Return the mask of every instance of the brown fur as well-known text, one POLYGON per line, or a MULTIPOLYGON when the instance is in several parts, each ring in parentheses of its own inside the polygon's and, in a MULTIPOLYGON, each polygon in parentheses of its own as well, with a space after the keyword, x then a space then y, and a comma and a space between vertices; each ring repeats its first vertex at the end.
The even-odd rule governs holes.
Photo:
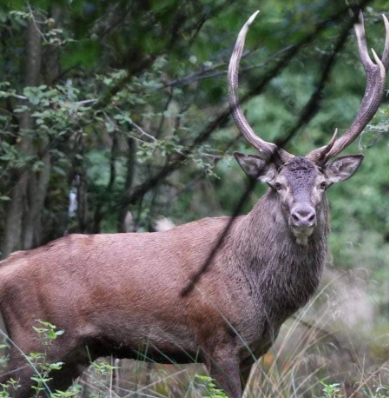
MULTIPOLYGON (((229 217, 209 218, 183 225, 166 232, 152 233, 93 235, 71 235, 34 250, 15 253, 0 264, 0 307, 10 337, 17 346, 26 353, 43 350, 32 327, 40 320, 47 321, 66 331, 48 349, 48 361, 65 361, 63 370, 54 372, 50 389, 66 389, 88 364, 87 346, 92 359, 106 355, 170 363, 204 362, 219 384, 234 398, 241 396, 240 374, 246 379, 254 359, 260 357, 272 344, 283 321, 308 301, 318 284, 326 253, 326 241, 328 230, 327 205, 324 193, 316 205, 317 225, 305 246, 297 243, 288 223, 289 212, 279 193, 271 188, 248 215, 237 218, 207 272, 188 296, 179 295, 192 275, 201 268, 228 222, 229 217)), ((296 179, 292 168, 286 165, 279 176, 290 183, 288 190, 293 192, 293 183, 300 184, 298 189, 299 201, 308 201, 317 179, 321 174, 315 166, 303 180, 296 179)), ((32 369, 24 367, 25 361, 18 349, 13 347, 9 371, 23 367, 13 377, 19 378, 22 387, 15 392, 15 397, 29 397, 32 369)))

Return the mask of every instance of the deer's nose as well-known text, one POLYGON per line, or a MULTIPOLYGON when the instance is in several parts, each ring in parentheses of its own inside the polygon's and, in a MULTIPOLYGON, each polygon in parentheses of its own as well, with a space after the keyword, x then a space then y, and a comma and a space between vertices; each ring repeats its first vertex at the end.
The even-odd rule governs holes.
POLYGON ((292 210, 291 214, 292 224, 295 227, 311 227, 315 225, 316 221, 316 213, 314 209, 310 206, 297 206, 292 210))

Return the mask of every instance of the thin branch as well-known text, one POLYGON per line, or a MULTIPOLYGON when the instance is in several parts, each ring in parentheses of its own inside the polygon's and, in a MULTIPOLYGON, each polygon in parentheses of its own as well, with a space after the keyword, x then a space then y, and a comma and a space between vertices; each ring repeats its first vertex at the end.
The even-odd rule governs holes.
POLYGON ((99 100, 97 99, 86 99, 88 100, 84 100, 76 101, 74 104, 81 106, 86 105, 93 104, 99 100))
MULTIPOLYGON (((188 85, 198 81, 211 78, 215 78, 220 76, 227 75, 227 69, 221 71, 215 72, 215 70, 227 65, 229 61, 224 61, 209 67, 204 68, 197 72, 191 74, 183 78, 167 82, 163 87, 164 88, 178 86, 188 85)), ((276 58, 286 52, 290 50, 293 46, 288 46, 284 48, 277 51, 267 58, 267 60, 263 62, 241 68, 242 72, 248 71, 254 69, 258 69, 262 68, 266 66, 276 58)), ((243 54, 242 58, 246 57, 252 54, 257 50, 247 51, 243 54)))
POLYGON ((28 1, 27 2, 27 6, 29 10, 29 14, 31 19, 33 22, 35 28, 38 33, 46 43, 48 42, 41 30, 39 28, 37 24, 37 22, 35 18, 34 13, 28 1))
POLYGON ((150 134, 146 132, 138 125, 135 122, 131 121, 130 124, 131 125, 139 132, 143 135, 147 137, 153 141, 157 141, 157 139, 153 136, 150 134))

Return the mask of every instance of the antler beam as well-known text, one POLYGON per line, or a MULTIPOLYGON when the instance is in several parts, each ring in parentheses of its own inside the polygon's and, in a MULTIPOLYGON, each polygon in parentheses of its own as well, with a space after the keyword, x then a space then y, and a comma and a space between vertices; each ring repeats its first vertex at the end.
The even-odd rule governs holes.
POLYGON ((243 52, 247 33, 250 26, 259 12, 257 10, 248 20, 242 28, 239 34, 232 54, 230 60, 228 72, 229 94, 229 103, 233 118, 239 130, 244 137, 252 146, 258 150, 261 156, 265 159, 273 158, 275 160, 279 159, 281 163, 284 163, 291 159, 293 156, 281 148, 274 144, 263 140, 255 134, 253 130, 247 121, 239 104, 238 93, 238 83, 239 67, 243 52))
POLYGON ((358 112, 355 119, 348 130, 342 136, 336 140, 332 139, 329 144, 321 148, 316 149, 309 153, 306 157, 312 161, 319 164, 324 164, 327 160, 336 156, 354 141, 360 134, 372 118, 378 109, 384 92, 386 80, 386 75, 389 65, 389 23, 384 14, 383 16, 386 32, 385 44, 382 59, 379 58, 372 48, 372 52, 375 64, 371 59, 368 53, 363 16, 361 11, 359 17, 359 21, 354 26, 358 47, 359 56, 366 73, 366 89, 358 112))

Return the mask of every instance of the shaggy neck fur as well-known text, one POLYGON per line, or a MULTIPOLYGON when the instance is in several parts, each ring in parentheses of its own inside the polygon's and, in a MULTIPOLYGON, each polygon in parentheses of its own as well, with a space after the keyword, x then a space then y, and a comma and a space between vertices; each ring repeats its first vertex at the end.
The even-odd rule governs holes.
POLYGON ((235 242, 236 259, 250 286, 251 293, 261 304, 261 308, 266 308, 269 314, 265 314, 269 321, 278 323, 283 321, 308 301, 318 286, 327 251, 327 236, 329 231, 327 199, 324 195, 321 207, 317 212, 318 220, 317 226, 305 246, 298 244, 285 219, 276 193, 270 189, 260 200, 250 213, 243 218, 238 228, 237 240, 235 242))

